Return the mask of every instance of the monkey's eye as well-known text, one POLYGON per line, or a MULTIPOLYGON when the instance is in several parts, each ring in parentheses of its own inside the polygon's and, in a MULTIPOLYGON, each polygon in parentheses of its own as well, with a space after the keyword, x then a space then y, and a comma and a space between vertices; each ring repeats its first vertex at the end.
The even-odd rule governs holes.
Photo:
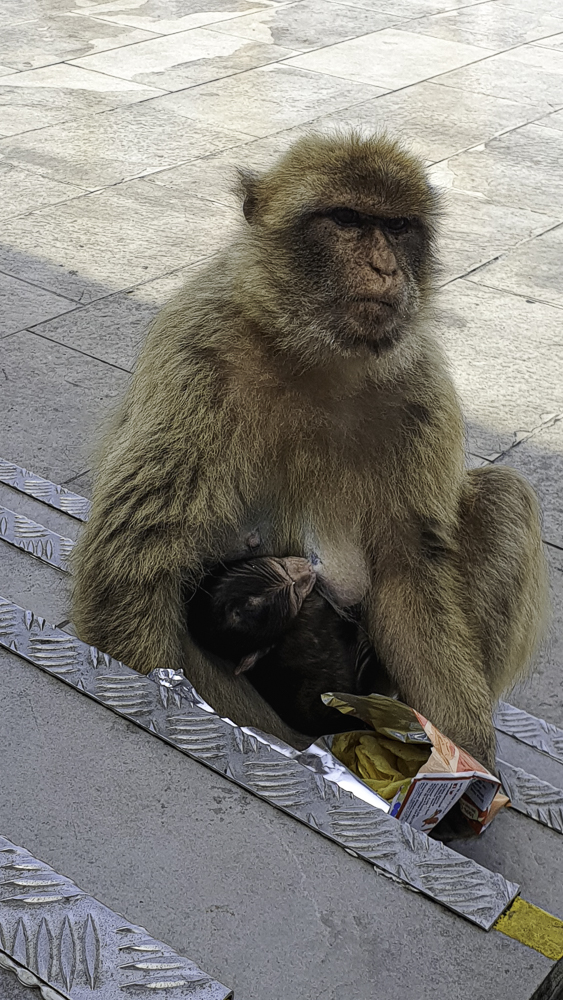
POLYGON ((329 215, 336 224, 343 227, 362 227, 362 217, 357 211, 346 208, 340 208, 338 209, 334 209, 329 215))
POLYGON ((399 217, 395 218, 385 219, 383 224, 385 229, 386 229, 392 233, 397 234, 405 232, 410 228, 411 224, 409 218, 399 217))

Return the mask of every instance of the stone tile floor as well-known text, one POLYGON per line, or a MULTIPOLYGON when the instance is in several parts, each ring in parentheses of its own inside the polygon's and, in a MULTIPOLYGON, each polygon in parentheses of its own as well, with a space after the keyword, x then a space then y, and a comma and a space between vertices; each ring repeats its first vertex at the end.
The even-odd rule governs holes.
MULTIPOLYGON (((126 385, 147 322, 198 263, 217 251, 241 215, 231 189, 235 165, 261 167, 304 130, 353 126, 398 134, 426 160, 436 184, 445 190, 442 281, 434 321, 446 345, 467 418, 470 461, 510 464, 528 475, 540 494, 553 584, 554 626, 532 678, 511 695, 512 701, 554 723, 563 725, 563 337, 563 0, 296 0, 1 0, 0 16, 0 455, 88 495, 90 450, 100 423, 126 385)), ((497 935, 488 937, 432 904, 370 874, 359 862, 179 756, 25 665, 3 657, 5 775, 0 830, 178 948, 247 997, 358 998, 398 996, 397 968, 415 997, 526 999, 550 965, 535 953, 497 935), (176 881, 181 870, 189 871, 190 902, 176 881), (91 778, 103 757, 103 777, 91 778)), ((527 898, 563 916, 562 840, 508 813, 477 843, 461 849, 523 884, 527 898)), ((24 562, 0 542, 0 592, 58 621, 66 617, 66 585, 52 569, 24 562)), ((28 511, 49 525, 48 511, 28 511)))

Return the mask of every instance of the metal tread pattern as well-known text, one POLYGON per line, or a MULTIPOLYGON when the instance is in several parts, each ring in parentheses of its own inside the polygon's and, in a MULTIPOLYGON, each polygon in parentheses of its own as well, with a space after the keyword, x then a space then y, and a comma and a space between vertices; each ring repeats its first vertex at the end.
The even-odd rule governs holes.
POLYGON ((494 719, 496 729, 512 737, 563 764, 563 730, 506 702, 499 702, 494 719))
POLYGON ((0 505, 0 538, 12 545, 23 550, 29 554, 52 566, 69 573, 68 558, 75 545, 74 541, 48 529, 43 525, 0 505))
MULTIPOLYGON (((35 522, 4 507, 0 507, 0 537, 42 560, 68 572, 68 557, 75 543, 35 522), (4 524, 1 519, 3 515, 6 519, 4 524)), ((494 719, 496 729, 513 737, 562 763, 563 759, 563 730, 505 702, 500 701, 494 719)), ((0 458, 0 481, 80 520, 87 521, 90 508, 90 501, 0 458)))
POLYGON ((91 505, 89 500, 67 489, 26 470, 19 466, 4 459, 0 458, 0 481, 24 494, 28 495, 47 505, 59 510, 80 521, 87 521, 91 505))
POLYGON ((0 597, 0 645, 54 675, 227 778, 371 863, 376 871, 407 884, 488 931, 518 892, 518 886, 388 815, 343 787, 328 774, 326 761, 335 759, 315 745, 302 753, 256 730, 236 727, 230 720, 220 718, 203 702, 181 672, 160 669, 145 677, 8 601, 0 597))
POLYGON ((189 960, 179 955, 170 947, 152 938, 144 928, 133 925, 79 888, 73 882, 7 839, 0 836, 0 965, 13 971, 24 985, 39 986, 43 1000, 66 998, 85 1000, 95 992, 98 1000, 123 1000, 127 997, 160 996, 177 1000, 232 1000, 232 991, 209 976, 189 960))
MULTIPOLYGON (((59 569, 69 573, 68 559, 75 542, 49 530, 42 525, 3 507, 0 507, 0 538, 59 569)), ((496 728, 563 762, 563 731, 502 701, 495 716, 496 728)), ((551 818, 557 812, 536 809, 533 794, 531 801, 527 802, 527 790, 533 788, 541 780, 530 774, 527 781, 519 781, 520 794, 512 802, 513 808, 542 824, 552 827, 551 818)), ((563 793, 559 793, 561 804, 563 809, 563 793)), ((181 739, 181 728, 177 735, 181 739)))
POLYGON ((540 823, 558 832, 563 834, 563 795, 560 789, 505 761, 497 759, 497 765, 504 789, 511 801, 511 807, 540 823))

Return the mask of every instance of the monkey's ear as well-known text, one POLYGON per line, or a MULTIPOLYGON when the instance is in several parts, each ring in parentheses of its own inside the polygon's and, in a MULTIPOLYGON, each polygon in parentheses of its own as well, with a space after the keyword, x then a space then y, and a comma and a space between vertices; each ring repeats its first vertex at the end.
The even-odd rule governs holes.
POLYGON ((258 197, 259 177, 257 172, 238 169, 239 185, 239 190, 243 197, 243 211, 246 221, 251 225, 255 222, 258 206, 258 197))

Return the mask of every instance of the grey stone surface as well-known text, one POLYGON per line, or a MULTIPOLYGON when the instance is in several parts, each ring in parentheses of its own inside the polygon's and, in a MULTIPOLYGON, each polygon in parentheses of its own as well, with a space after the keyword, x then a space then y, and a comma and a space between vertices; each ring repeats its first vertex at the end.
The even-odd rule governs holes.
POLYGON ((389 28, 323 48, 288 60, 287 65, 329 74, 391 90, 407 86, 457 67, 483 59, 494 50, 416 34, 408 31, 407 26, 401 30, 397 28, 389 28))
POLYGON ((537 125, 560 129, 563 130, 563 110, 555 111, 536 121, 537 125))
POLYGON ((66 298, 54 294, 27 282, 0 272, 0 339, 47 318, 58 315, 75 308, 76 303, 66 298))
POLYGON ((239 213, 232 213, 210 201, 186 198, 180 203, 162 188, 146 184, 141 180, 126 183, 9 221, 3 227, 4 246, 0 246, 0 270, 20 277, 83 303, 192 263, 218 250, 238 222, 239 213))
POLYGON ((545 11, 547 13, 553 13, 553 5, 551 0, 525 0, 508 0, 506 6, 520 10, 534 11, 539 10, 545 11))
POLYGON ((259 1000, 266 996, 363 1000, 374 995, 397 997, 397 970, 407 970, 409 991, 420 1000, 446 995, 449 1000, 490 1000, 526 1000, 552 964, 546 958, 493 931, 488 935, 405 888, 376 875, 368 865, 197 764, 9 654, 1 652, 3 686, 0 754, 6 763, 0 807, 0 827, 14 842, 20 843, 132 921, 139 922, 221 980, 233 985, 236 997, 259 1000), (20 741, 22 719, 28 719, 25 742, 20 741), (487 976, 475 976, 476 965, 487 970, 487 976))
POLYGON ((493 0, 437 15, 416 19, 408 28, 412 31, 458 42, 494 48, 498 51, 511 48, 526 42, 543 39, 547 41, 546 37, 563 31, 563 11, 556 5, 552 5, 551 11, 515 9, 509 12, 504 5, 493 0))
POLYGON ((81 13, 118 24, 133 26, 163 34, 170 34, 234 18, 253 11, 259 11, 271 6, 270 1, 252 0, 129 0, 125 3, 120 0, 110 0, 104 3, 99 3, 95 0, 92 9, 76 13, 81 13))
MULTIPOLYGON (((444 85, 519 101, 544 104, 546 112, 563 106, 563 53, 528 44, 479 62, 440 76, 438 82, 444 85)), ((549 13, 553 12, 552 0, 543 0, 527 9, 542 9, 549 13)), ((511 12, 509 8, 506 15, 508 21, 511 12)))
POLYGON ((80 309, 66 322, 63 316, 52 322, 47 322, 34 327, 33 332, 37 335, 78 350, 92 357, 125 370, 132 370, 149 323, 159 309, 158 305, 140 301, 131 290, 108 296, 80 309))
MULTIPOLYGON (((377 10, 387 11, 406 18, 416 18, 462 7, 467 6, 467 0, 377 0, 377 10)), ((350 5, 373 10, 373 0, 334 0, 334 2, 345 2, 350 5)), ((480 0, 470 0, 471 4, 480 0)))
MULTIPOLYGON (((240 197, 236 191, 237 183, 237 166, 262 171, 272 164, 276 158, 287 148, 289 143, 311 129, 322 130, 322 122, 327 119, 318 119, 309 125, 297 126, 281 133, 275 133, 259 139, 248 137, 244 145, 238 145, 222 151, 198 158, 170 169, 151 174, 146 180, 147 184, 161 185, 170 189, 171 195, 179 200, 189 197, 209 198, 234 210, 240 215, 241 206, 240 197)), ((328 125, 328 129, 336 127, 328 125)))
POLYGON ((4 969, 0 968, 0 995, 3 1000, 39 1000, 39 995, 37 989, 30 993, 30 989, 21 984, 14 973, 4 969))
POLYGON ((547 638, 536 660, 530 678, 523 681, 506 696, 506 700, 530 713, 563 729, 563 551, 546 545, 546 550, 550 568, 550 587, 552 607, 552 617, 547 638))
POLYGON ((552 48, 561 51, 563 48, 563 33, 558 34, 550 36, 542 39, 537 40, 536 44, 542 47, 552 48))
POLYGON ((536 433, 528 440, 510 450, 501 462, 517 469, 530 479, 538 493, 542 506, 544 521, 543 533, 546 540, 563 548, 563 418, 556 423, 536 433))
POLYGON ((406 140, 414 151, 429 161, 440 160, 466 148, 490 139, 496 134, 519 126, 537 117, 542 108, 526 101, 518 102, 491 95, 442 86, 439 81, 418 83, 325 117, 325 122, 345 126, 359 127, 368 131, 376 129, 388 129, 406 140))
MULTIPOLYGON (((563 219, 563 178, 559 169, 563 153, 563 136, 560 130, 528 124, 507 134, 498 137, 485 144, 484 148, 477 148, 457 155, 441 165, 443 176, 449 178, 451 187, 467 192, 471 192, 508 208, 530 209, 559 219, 563 219)), ((562 52, 561 100, 563 104, 563 56, 562 52)))
POLYGON ((500 453, 513 444, 516 434, 538 427, 547 414, 563 412, 563 382, 560 375, 563 353, 561 330, 562 317, 561 310, 537 301, 476 285, 465 280, 457 280, 443 289, 438 297, 436 323, 440 336, 448 354, 454 377, 469 424, 469 451, 482 457, 500 453))
POLYGON ((100 425, 125 388, 129 376, 125 373, 27 332, 21 332, 5 339, 2 345, 2 421, 0 427, 0 455, 59 484, 88 467, 87 457, 100 425))
POLYGON ((383 89, 358 84, 319 72, 302 71, 285 63, 278 66, 274 64, 157 99, 159 106, 174 110, 188 118, 206 122, 212 127, 229 128, 235 120, 237 128, 256 137, 266 136, 318 118, 322 115, 377 96, 383 89))
POLYGON ((95 113, 144 100, 162 93, 158 90, 66 64, 60 64, 26 72, 14 73, 0 80, 0 135, 11 135, 69 120, 91 112, 95 113))
POLYGON ((0 16, 0 24, 14 24, 35 18, 39 15, 66 11, 72 8, 86 8, 96 3, 98 0, 3 0, 0 16))
POLYGON ((27 70, 109 49, 127 45, 153 37, 151 33, 135 29, 125 29, 106 22, 100 22, 85 16, 65 12, 52 16, 46 16, 4 26, 0 38, 0 61, 17 70, 27 70))
POLYGON ((539 235, 559 221, 557 215, 549 216, 539 212, 530 211, 521 206, 511 206, 503 205, 477 191, 471 192, 447 188, 449 176, 448 162, 435 165, 429 173, 438 187, 444 181, 446 185, 444 192, 444 210, 441 222, 440 257, 442 264, 442 281, 462 276, 476 267, 517 246, 523 241, 539 235))
MULTIPOLYGON (((21 607, 31 608, 48 621, 58 625, 70 618, 70 588, 68 575, 20 551, 0 538, 0 595, 5 596, 21 607)), ((0 732, 4 723, 0 718, 0 732)))
POLYGON ((561 958, 552 968, 543 982, 534 993, 530 1000, 559 1000, 563 992, 563 958, 561 958))
POLYGON ((534 240, 504 254, 498 259, 474 272, 469 276, 469 280, 478 284, 483 284, 529 297, 534 297, 557 306, 563 307, 563 289, 561 281, 561 261, 563 257, 563 226, 559 226, 540 235, 534 240))
POLYGON ((25 166, 27 170, 79 187, 68 188, 71 193, 81 194, 81 189, 95 189, 107 186, 248 141, 248 135, 224 129, 213 130, 195 122, 188 125, 182 116, 151 105, 136 105, 54 126, 0 141, 0 152, 8 161, 25 166))
POLYGON ((0 165, 0 182, 3 197, 0 206, 0 218, 5 218, 20 215, 37 208, 71 199, 84 193, 84 188, 77 185, 57 182, 11 163, 7 160, 1 160, 0 165))
POLYGON ((71 314, 34 326, 32 331, 37 335, 82 352, 89 356, 127 371, 132 370, 151 321, 161 308, 199 268, 205 265, 205 260, 195 265, 139 285, 125 291, 106 296, 86 306, 78 308, 71 314))
POLYGON ((74 64, 89 69, 128 79, 164 90, 175 91, 247 70, 291 56, 295 50, 257 41, 252 41, 232 35, 225 36, 202 26, 189 31, 166 35, 132 46, 76 60, 74 64))
POLYGON ((303 0, 296 4, 280 4, 252 14, 237 17, 213 25, 213 30, 253 40, 303 51, 330 45, 348 38, 360 36, 400 22, 402 18, 376 11, 369 11, 343 5, 327 6, 325 0, 303 0))
MULTIPOLYGON (((183 285, 189 279, 201 269, 205 268, 213 255, 199 259, 195 264, 173 271, 161 276, 139 284, 127 292, 138 301, 157 307, 164 305, 183 285)), ((237 203, 238 215, 241 215, 241 205, 237 203)))
POLYGON ((563 919, 563 900, 561 893, 563 878, 561 835, 512 810, 505 810, 497 816, 495 820, 480 838, 450 844, 461 854, 500 870, 508 879, 517 872, 523 898, 563 919))
MULTIPOLYGON (((305 0, 290 4, 254 0, 3 0, 0 11, 0 133, 3 231, 0 264, 9 332, 30 323, 33 330, 4 337, 0 370, 0 454, 86 496, 92 495, 91 446, 125 385, 149 317, 231 236, 240 219, 240 205, 231 189, 236 165, 260 169, 305 131, 353 125, 364 131, 388 128, 434 166, 432 176, 450 195, 442 245, 444 280, 470 272, 441 291, 437 315, 469 421, 471 464, 498 453, 530 477, 542 499, 552 572, 554 627, 531 678, 508 695, 513 702, 563 727, 563 552, 561 423, 546 424, 562 407, 558 226, 563 220, 563 55, 553 0, 305 0), (11 66, 46 58, 54 64, 16 73, 11 66), (258 60, 283 59, 252 70, 258 60)), ((138 920, 235 988, 238 1000, 278 996, 307 1000, 414 997, 418 1000, 527 1000, 551 965, 545 958, 496 933, 485 935, 437 906, 374 874, 368 866, 50 678, 5 653, 1 662, 0 733, 0 832, 27 846, 132 920, 138 920)), ((522 816, 506 813, 473 845, 459 845, 522 884, 525 897, 563 916, 562 839, 522 816)), ((60 624, 68 617, 68 578, 0 542, 0 591, 60 624)), ((72 538, 78 524, 2 487, 0 501, 72 538)))
POLYGON ((76 476, 71 477, 62 485, 65 485, 80 495, 91 499, 93 486, 93 469, 87 469, 76 476))

